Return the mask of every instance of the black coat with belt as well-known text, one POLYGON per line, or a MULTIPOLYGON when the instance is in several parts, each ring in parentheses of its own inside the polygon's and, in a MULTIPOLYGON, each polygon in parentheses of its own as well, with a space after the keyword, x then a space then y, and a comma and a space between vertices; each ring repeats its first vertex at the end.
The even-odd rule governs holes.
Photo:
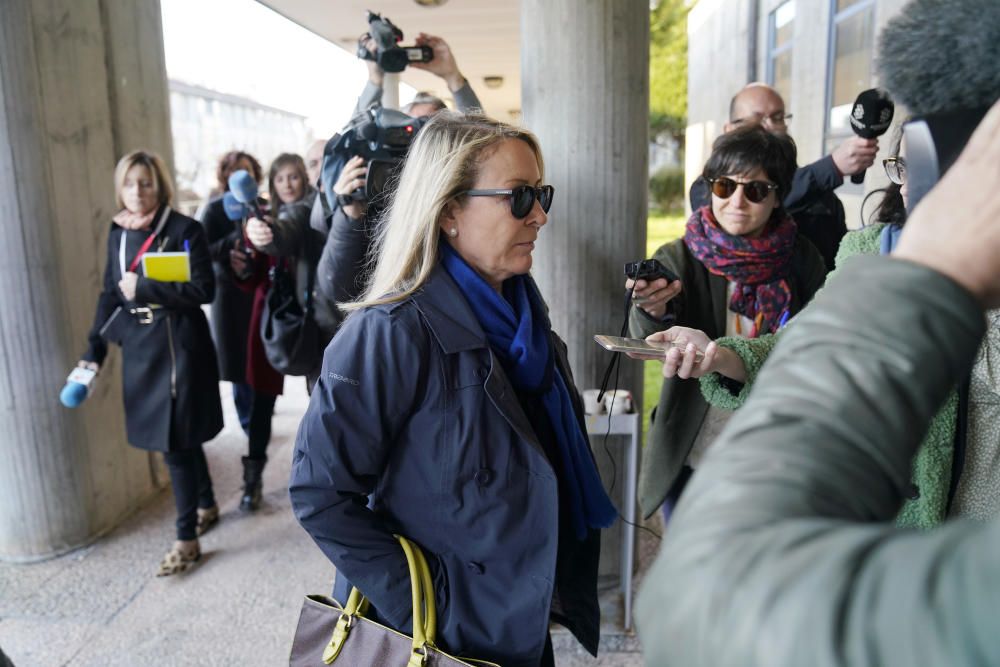
POLYGON ((154 451, 176 450, 198 445, 213 438, 223 427, 216 356, 207 321, 200 305, 212 302, 215 286, 207 240, 201 227, 195 220, 171 210, 148 252, 179 252, 190 249, 190 282, 159 282, 144 277, 141 263, 135 268, 139 276, 134 301, 127 301, 117 285, 123 276, 120 254, 124 234, 125 267, 127 271, 142 244, 155 231, 163 210, 157 212, 152 229, 129 232, 113 223, 108 240, 108 260, 84 359, 102 364, 107 354, 107 340, 121 345, 123 389, 128 442, 137 448, 154 451), (162 306, 144 311, 151 304, 162 306))
POLYGON ((242 227, 240 222, 230 220, 225 213, 222 196, 209 201, 198 215, 206 236, 215 276, 216 286, 215 296, 211 306, 211 330, 218 355, 219 371, 222 380, 238 383, 246 383, 245 371, 247 356, 247 341, 254 295, 240 289, 233 280, 229 254, 242 239, 242 227))

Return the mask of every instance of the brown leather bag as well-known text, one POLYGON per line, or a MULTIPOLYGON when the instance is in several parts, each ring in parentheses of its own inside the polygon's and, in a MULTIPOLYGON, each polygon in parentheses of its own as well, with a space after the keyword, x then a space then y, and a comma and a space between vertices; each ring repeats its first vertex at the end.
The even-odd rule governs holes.
POLYGON ((440 651, 434 644, 436 629, 436 612, 431 574, 425 558, 419 547, 405 538, 397 536, 407 558, 410 573, 413 604, 413 638, 365 618, 369 602, 357 588, 353 588, 345 607, 325 596, 309 595, 304 601, 291 650, 289 667, 315 667, 332 664, 355 667, 501 667, 493 663, 479 660, 459 659, 440 651))

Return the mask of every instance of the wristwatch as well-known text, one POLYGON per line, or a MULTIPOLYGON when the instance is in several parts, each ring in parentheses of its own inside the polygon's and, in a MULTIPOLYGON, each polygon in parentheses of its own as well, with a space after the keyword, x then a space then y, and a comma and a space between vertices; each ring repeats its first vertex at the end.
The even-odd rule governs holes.
POLYGON ((352 196, 347 194, 338 194, 336 198, 337 204, 342 207, 345 207, 356 203, 352 196))

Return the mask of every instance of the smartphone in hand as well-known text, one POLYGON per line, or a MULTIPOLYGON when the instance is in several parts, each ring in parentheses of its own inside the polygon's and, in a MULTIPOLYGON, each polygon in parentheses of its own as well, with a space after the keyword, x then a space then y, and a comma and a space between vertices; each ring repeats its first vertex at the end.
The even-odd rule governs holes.
MULTIPOLYGON (((625 353, 638 358, 654 360, 664 360, 667 351, 672 348, 679 348, 682 352, 685 346, 677 345, 671 342, 666 341, 655 343, 651 343, 641 339, 637 339, 606 335, 595 335, 593 340, 609 351, 625 353)), ((700 362, 704 356, 701 351, 696 351, 695 358, 696 362, 700 362)))

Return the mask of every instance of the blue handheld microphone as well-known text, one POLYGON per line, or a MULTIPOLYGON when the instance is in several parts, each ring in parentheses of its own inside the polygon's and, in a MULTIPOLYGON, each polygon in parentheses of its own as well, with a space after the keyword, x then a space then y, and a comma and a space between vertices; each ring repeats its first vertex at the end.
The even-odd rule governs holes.
POLYGON ((223 206, 226 217, 232 221, 241 221, 249 214, 249 208, 244 204, 238 200, 232 191, 227 191, 223 196, 223 206))
POLYGON ((230 191, 238 202, 250 208, 258 219, 263 220, 263 214, 259 206, 257 198, 258 194, 258 185, 251 175, 245 170, 237 170, 231 174, 228 180, 230 191))
POLYGON ((67 379, 66 384, 60 393, 60 400, 63 405, 69 408, 75 408, 82 404, 90 394, 92 381, 96 375, 96 371, 88 368, 76 367, 69 375, 67 379))

